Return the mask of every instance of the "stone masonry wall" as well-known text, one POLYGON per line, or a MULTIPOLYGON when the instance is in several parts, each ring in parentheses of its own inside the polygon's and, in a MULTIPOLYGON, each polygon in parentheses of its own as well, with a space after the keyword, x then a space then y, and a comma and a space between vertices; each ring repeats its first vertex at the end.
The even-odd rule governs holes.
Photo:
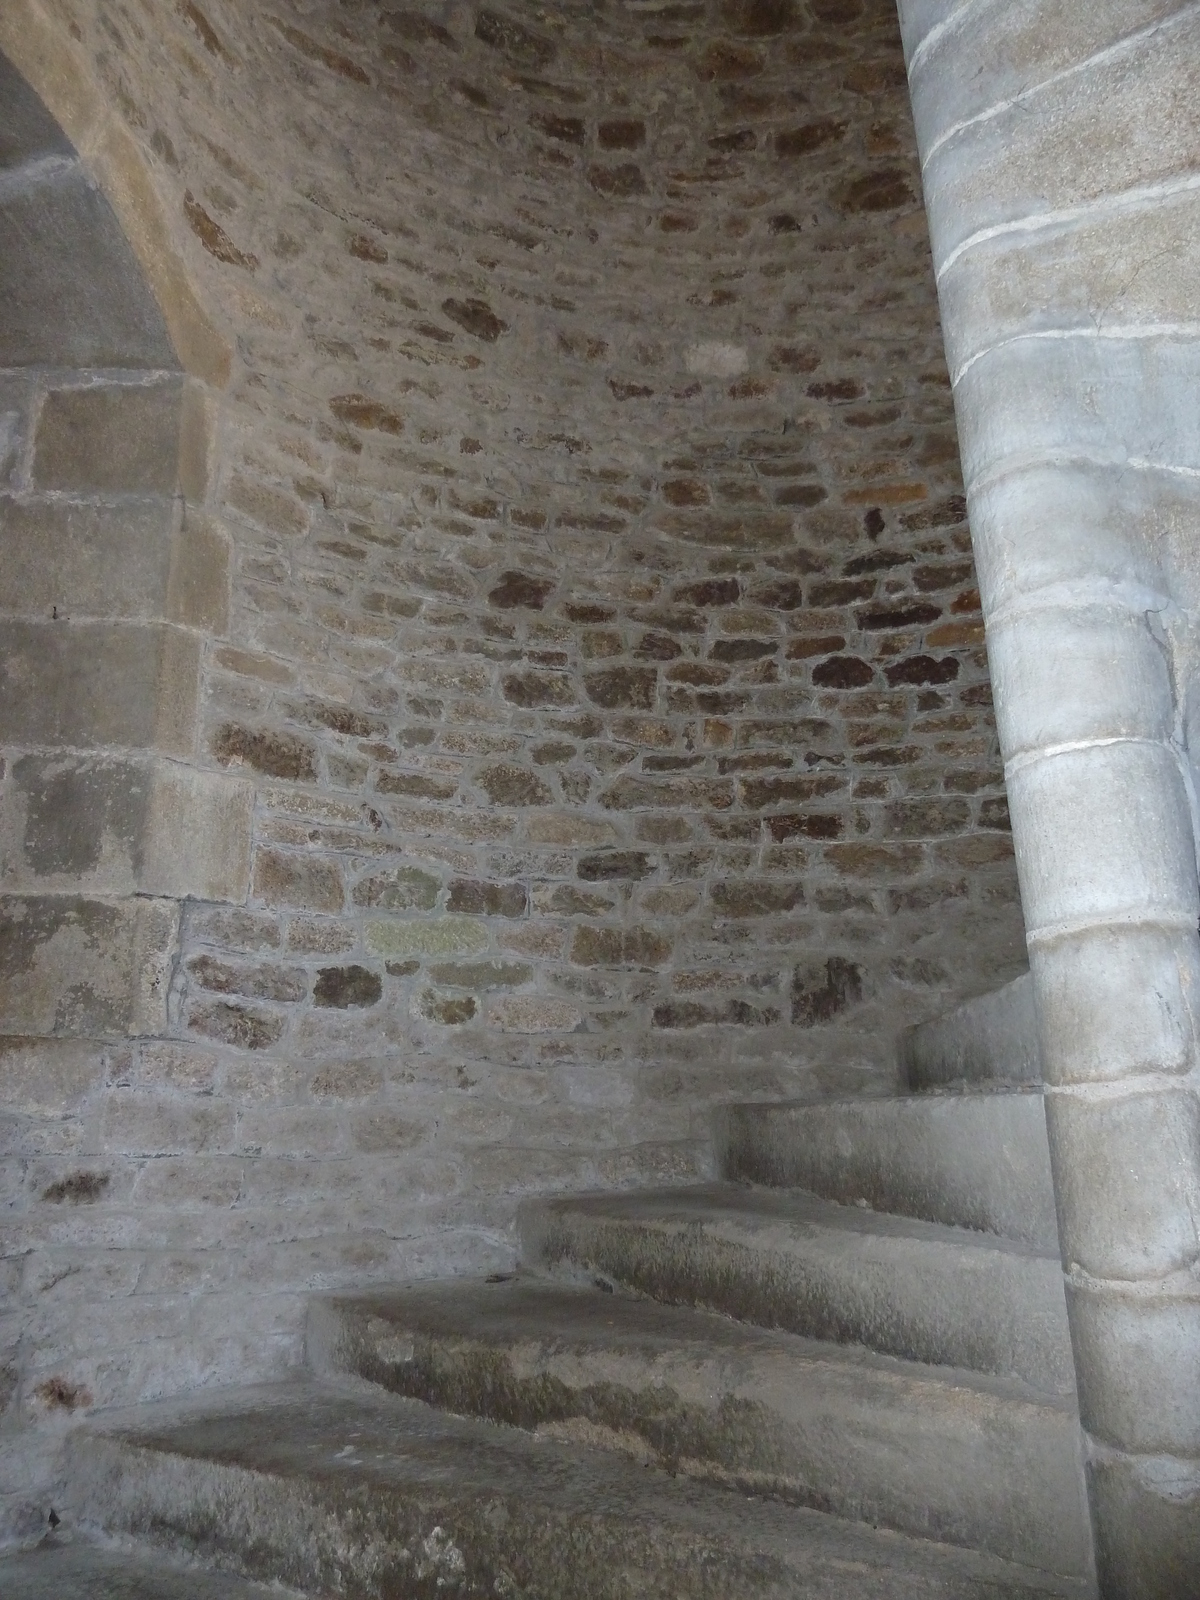
POLYGON ((200 761, 255 783, 253 878, 247 903, 186 903, 167 1034, 123 1046, 15 1192, 31 1218, 53 1207, 25 1292, 88 1300, 90 1334, 46 1338, 37 1369, 100 1400, 270 1369, 296 1357, 300 1296, 317 1286, 506 1264, 512 1204, 529 1190, 684 1180, 707 1171, 711 1107, 726 1100, 887 1091, 896 1029, 1007 980, 1024 966, 1022 927, 898 30, 886 0, 784 0, 494 7, 341 4, 46 0, 45 8, 145 149, 198 285, 238 351, 217 437, 218 512, 233 549, 231 620, 205 647, 200 761))

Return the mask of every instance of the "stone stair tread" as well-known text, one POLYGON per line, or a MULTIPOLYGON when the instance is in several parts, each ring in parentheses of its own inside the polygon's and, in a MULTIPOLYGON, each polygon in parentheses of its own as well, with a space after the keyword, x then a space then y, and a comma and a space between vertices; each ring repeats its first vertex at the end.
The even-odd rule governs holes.
POLYGON ((972 1552, 928 1543, 662 1473, 611 1453, 539 1439, 516 1429, 442 1414, 423 1404, 334 1382, 301 1379, 114 1414, 77 1430, 67 1443, 76 1512, 125 1535, 150 1537, 244 1575, 359 1600, 392 1600, 400 1595, 521 1593, 529 1600, 607 1600, 700 1593, 735 1600, 1016 1600, 1084 1594, 1081 1584, 972 1552))
POLYGON ((789 1362, 799 1372, 836 1371, 894 1390, 908 1388, 923 1394, 955 1389, 1077 1416, 1075 1395, 1051 1395, 1015 1378, 892 1357, 859 1345, 843 1344, 743 1322, 722 1313, 686 1305, 673 1305, 597 1284, 568 1282, 523 1270, 486 1280, 426 1280, 322 1300, 318 1304, 374 1318, 435 1338, 459 1337, 480 1343, 536 1345, 551 1353, 576 1354, 583 1358, 608 1351, 635 1353, 650 1361, 672 1354, 698 1361, 710 1356, 734 1366, 741 1359, 768 1354, 789 1362))
POLYGON ((859 1240, 911 1241, 989 1255, 1060 1262, 1054 1251, 982 1231, 833 1201, 800 1189, 783 1190, 757 1184, 718 1180, 710 1183, 652 1190, 581 1193, 527 1201, 524 1209, 532 1211, 542 1207, 634 1220, 686 1223, 707 1220, 713 1223, 798 1237, 833 1231, 850 1247, 859 1240))
POLYGON ((517 1274, 503 1282, 433 1282, 313 1302, 308 1323, 308 1362, 319 1372, 350 1375, 449 1411, 603 1447, 688 1475, 1063 1572, 1084 1571, 1088 1545, 1075 1404, 1042 1396, 1013 1381, 921 1365, 624 1294, 517 1274))
POLYGON ((0 1555, 0 1594, 7 1600, 290 1600, 304 1600, 298 1592, 184 1564, 148 1547, 83 1538, 51 1537, 33 1548, 0 1555))
POLYGON ((1057 1255, 1058 1233, 1041 1088, 1017 1087, 982 1094, 942 1093, 813 1102, 778 1102, 730 1106, 721 1120, 722 1168, 725 1177, 772 1187, 804 1189, 844 1205, 864 1201, 875 1210, 998 1235, 1057 1255))
POLYGON ((1071 1394, 1075 1383, 1058 1257, 997 1236, 831 1202, 809 1194, 721 1182, 676 1189, 568 1196, 525 1202, 519 1213, 525 1260, 558 1272, 597 1275, 665 1303, 701 1306, 745 1321, 839 1343, 858 1344, 899 1358, 1017 1378, 1046 1393, 1071 1394))

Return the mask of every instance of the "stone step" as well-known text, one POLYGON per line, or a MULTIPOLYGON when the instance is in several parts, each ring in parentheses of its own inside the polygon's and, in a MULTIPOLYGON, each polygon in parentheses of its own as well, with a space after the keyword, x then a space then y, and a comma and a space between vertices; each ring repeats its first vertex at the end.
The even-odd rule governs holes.
POLYGON ((991 1233, 1020 1241, 1051 1254, 1059 1249, 1043 1100, 1038 1090, 980 1095, 931 1095, 831 1103, 734 1106, 724 1115, 722 1169, 727 1178, 770 1186, 800 1188, 835 1201, 991 1233))
POLYGON ((1041 1085, 1042 1077, 1031 976, 1028 972, 997 990, 966 1002, 949 1013, 908 1029, 897 1042, 901 1070, 908 1087, 915 1092, 955 1085, 965 1089, 987 1089, 999 1086, 1041 1085))
POLYGON ((297 1592, 187 1565, 148 1548, 57 1535, 31 1549, 0 1556, 0 1595, 5 1600, 290 1600, 304 1600, 297 1592))
POLYGON ((1073 1395, 1074 1375, 1059 1258, 995 1236, 839 1205, 800 1193, 717 1183, 685 1189, 527 1201, 519 1213, 525 1262, 561 1272, 594 1274, 667 1304, 704 1307, 749 1323, 843 1344, 860 1344, 881 1354, 1016 1379, 1045 1394, 1073 1395))
POLYGON ((521 1431, 441 1414, 417 1402, 308 1379, 181 1405, 153 1406, 85 1426, 69 1436, 67 1459, 72 1509, 81 1517, 240 1574, 351 1600, 427 1600, 503 1594, 530 1600, 644 1600, 703 1595, 706 1600, 1018 1600, 1083 1594, 1082 1585, 972 1552, 924 1542, 659 1472, 610 1452, 534 1438, 521 1431))
POLYGON ((1036 1400, 1013 1385, 918 1366, 615 1293, 519 1277, 503 1282, 411 1285, 391 1293, 314 1301, 308 1320, 308 1360, 317 1372, 353 1376, 448 1411, 532 1430, 543 1436, 611 1447, 664 1468, 935 1540, 981 1549, 1039 1568, 1081 1576, 1089 1547, 1076 1411, 1070 1403, 1036 1400))

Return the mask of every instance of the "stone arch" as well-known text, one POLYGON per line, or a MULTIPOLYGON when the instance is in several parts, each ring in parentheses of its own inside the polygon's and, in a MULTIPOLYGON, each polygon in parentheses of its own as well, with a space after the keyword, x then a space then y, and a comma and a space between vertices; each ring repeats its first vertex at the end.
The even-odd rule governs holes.
POLYGON ((165 212, 137 144, 105 100, 63 26, 50 21, 35 0, 16 0, 0 14, 0 50, 32 88, 107 200, 156 301, 179 364, 189 375, 220 388, 228 381, 231 363, 230 346, 197 297, 182 261, 173 244, 165 212))

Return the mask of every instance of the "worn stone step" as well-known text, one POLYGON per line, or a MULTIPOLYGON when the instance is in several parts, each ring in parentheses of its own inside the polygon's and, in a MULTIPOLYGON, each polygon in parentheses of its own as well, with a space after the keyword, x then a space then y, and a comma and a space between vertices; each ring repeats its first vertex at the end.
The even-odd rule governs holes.
POLYGON ((308 1363, 324 1374, 349 1374, 446 1410, 619 1450, 662 1467, 925 1537, 978 1548, 1047 1570, 1083 1574, 1089 1545, 1075 1407, 1033 1398, 1015 1385, 931 1369, 616 1293, 519 1277, 498 1283, 413 1284, 393 1292, 315 1301, 309 1311, 308 1363))
POLYGON ((972 999, 943 1015, 905 1030, 898 1042, 899 1063, 908 1087, 915 1092, 955 1085, 965 1089, 985 1090, 999 1086, 1041 1085, 1042 1075, 1031 975, 1027 972, 997 990, 972 999))
POLYGON ((353 1600, 427 1600, 506 1595, 534 1600, 915 1600, 1019 1600, 1081 1594, 1080 1584, 944 1545, 936 1545, 669 1475, 609 1453, 532 1437, 518 1430, 445 1415, 414 1401, 322 1382, 301 1381, 178 1405, 152 1406, 76 1430, 67 1447, 72 1507, 83 1518, 247 1576, 353 1600))
POLYGON ((298 1592, 188 1565, 148 1548, 59 1535, 33 1548, 0 1556, 0 1595, 5 1600, 290 1600, 305 1600, 298 1592))
POLYGON ((868 1204, 872 1209, 988 1232, 1021 1241, 1051 1254, 1059 1249, 1043 1100, 1039 1090, 985 1095, 930 1095, 830 1103, 753 1105, 731 1107, 722 1120, 722 1169, 727 1178, 771 1186, 800 1188, 845 1204, 868 1204))
POLYGON ((1017 1379, 1046 1394, 1073 1394, 1074 1374, 1059 1260, 1015 1242, 913 1219, 879 1214, 798 1193, 717 1183, 686 1189, 528 1201, 520 1210, 524 1260, 554 1269, 596 1274, 665 1303, 709 1308, 745 1322, 839 1343, 860 1344, 881 1354, 1017 1379))

